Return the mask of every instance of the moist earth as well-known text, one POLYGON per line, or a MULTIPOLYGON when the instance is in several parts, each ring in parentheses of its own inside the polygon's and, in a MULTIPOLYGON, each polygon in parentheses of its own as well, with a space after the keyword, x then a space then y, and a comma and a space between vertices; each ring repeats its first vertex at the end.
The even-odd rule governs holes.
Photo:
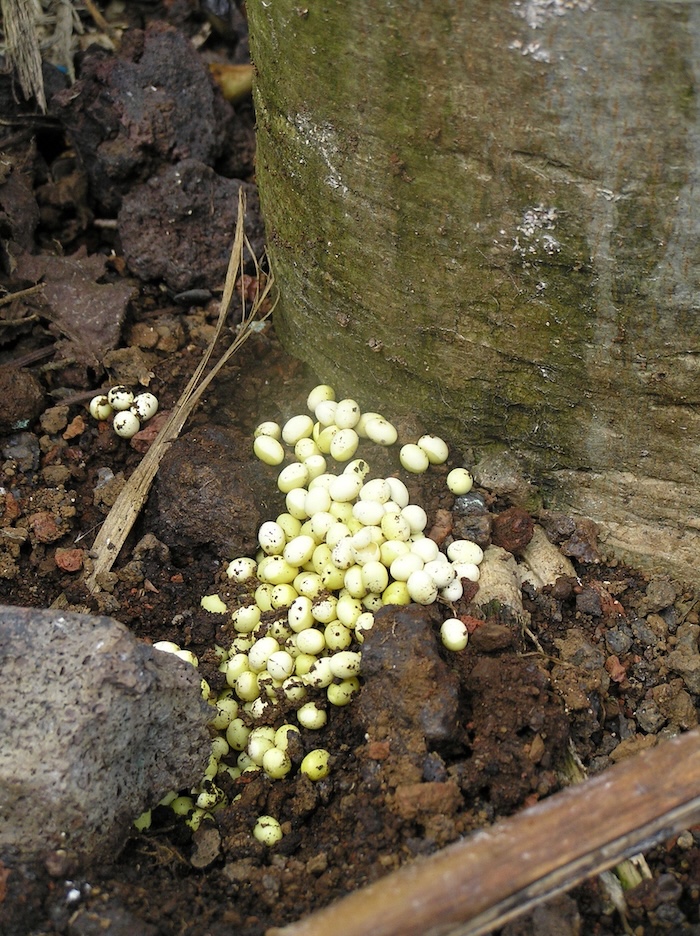
MULTIPOLYGON (((283 420, 300 411, 316 378, 282 350, 268 321, 220 373, 162 462, 149 499, 101 591, 93 595, 85 585, 92 543, 111 506, 153 439, 147 430, 130 443, 90 417, 86 405, 98 389, 121 383, 155 392, 165 413, 173 407, 215 331, 239 189, 248 193, 247 231, 257 254, 264 240, 254 184, 254 120, 250 99, 227 102, 209 76, 208 62, 240 63, 246 56, 245 21, 233 8, 223 35, 211 30, 197 4, 179 3, 127 6, 113 25, 124 37, 118 50, 90 47, 76 57, 77 84, 46 65, 48 114, 43 118, 24 102, 6 73, 0 79, 4 121, 0 129, 0 448, 0 603, 38 609, 50 607, 113 616, 144 641, 171 640, 199 656, 202 675, 216 687, 221 681, 213 648, 230 637, 218 616, 199 606, 203 595, 232 588, 225 575, 227 559, 255 552, 257 527, 284 509, 274 474, 252 457, 252 429, 263 419, 283 420)), ((363 689, 348 708, 331 709, 327 726, 302 743, 332 752, 329 776, 315 783, 299 772, 277 782, 258 772, 231 782, 230 796, 241 796, 194 832, 166 807, 155 808, 150 830, 133 834, 121 854, 87 867, 60 850, 31 865, 8 854, 0 864, 0 931, 4 934, 170 934, 254 936, 303 916, 349 892, 572 783, 572 761, 592 774, 698 724, 700 603, 683 583, 647 578, 604 553, 589 520, 550 513, 541 505, 533 478, 515 483, 484 464, 471 496, 455 500, 445 485, 446 472, 472 455, 453 447, 449 463, 418 477, 398 469, 395 452, 360 449, 377 475, 397 473, 428 514, 433 538, 467 537, 520 557, 538 524, 574 566, 547 586, 522 585, 522 612, 472 604, 475 588, 453 610, 467 621, 471 638, 465 651, 450 654, 439 641, 440 609, 385 607, 363 647, 363 689), (261 813, 279 817, 285 835, 273 849, 256 842, 250 831, 261 813)), ((593 879, 503 929, 503 933, 700 933, 700 829, 691 829, 646 853, 651 876, 627 894, 622 916, 599 879, 593 879)), ((242 302, 264 275, 249 260, 218 350, 231 343, 242 302)), ((398 422, 401 440, 413 440, 426 428, 409 419, 398 422)))

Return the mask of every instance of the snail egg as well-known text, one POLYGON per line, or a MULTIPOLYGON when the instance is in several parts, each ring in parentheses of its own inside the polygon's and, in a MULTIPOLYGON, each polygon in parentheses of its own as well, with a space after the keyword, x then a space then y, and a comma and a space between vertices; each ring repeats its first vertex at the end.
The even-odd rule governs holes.
POLYGON ((280 442, 270 435, 261 434, 255 438, 253 448, 255 455, 264 463, 273 466, 281 464, 284 459, 284 450, 280 442))
POLYGON ((273 590, 273 586, 266 582, 262 582, 261 575, 261 571, 258 567, 258 577, 262 583, 257 587, 254 593, 254 598, 255 602, 261 610, 263 612, 272 610, 271 596, 273 590))
MULTIPOLYGON (((301 706, 297 711, 297 719, 300 725, 310 730, 318 730, 325 726, 327 719, 327 713, 313 702, 308 702, 301 706)), ((328 772, 326 763, 325 773, 319 770, 315 775, 310 773, 309 769, 303 771, 313 779, 318 779, 322 776, 325 776, 328 772)), ((302 764, 303 764, 310 755, 307 755, 302 764)), ((314 755, 317 752, 309 752, 314 755)))
POLYGON ((323 472, 315 477, 309 484, 308 487, 309 491, 319 488, 323 488, 329 491, 332 483, 337 477, 335 474, 328 472, 323 472))
POLYGON ((300 520, 287 513, 283 513, 278 516, 276 521, 284 532, 287 540, 288 541, 300 534, 302 525, 300 520))
POLYGON ((447 460, 449 452, 448 447, 444 440, 434 435, 427 434, 422 436, 418 441, 418 445, 426 454, 431 464, 442 464, 447 460))
POLYGON ((332 705, 339 707, 349 704, 360 688, 359 680, 355 677, 343 680, 339 683, 333 683, 327 687, 327 698, 332 705))
POLYGON ((337 569, 348 570, 355 562, 355 552, 351 537, 346 535, 340 538, 335 544, 332 550, 331 561, 337 569))
POLYGON ((341 429, 351 429, 355 427, 359 421, 361 414, 359 405, 355 400, 349 399, 345 399, 338 402, 335 412, 334 423, 341 429))
POLYGON ((312 665, 307 674, 303 677, 304 685, 309 686, 313 689, 324 689, 333 682, 333 673, 331 673, 330 657, 322 657, 312 665))
POLYGON ((286 544, 283 551, 284 558, 291 566, 301 567, 310 561, 316 547, 316 541, 312 536, 304 535, 299 535, 286 544))
POLYGON ((373 593, 369 593, 362 599, 362 603, 366 610, 377 613, 382 608, 384 603, 381 595, 373 593))
POLYGON ((328 596, 328 597, 316 602, 312 606, 312 614, 315 620, 320 623, 327 624, 336 619, 336 608, 338 599, 334 596, 328 596))
POLYGON ((408 504, 406 507, 402 508, 401 514, 408 522, 411 529, 412 533, 418 533, 423 531, 427 524, 427 515, 421 506, 412 504, 408 504))
POLYGON ((294 453, 297 460, 302 462, 311 457, 316 455, 320 455, 320 451, 315 441, 310 438, 304 437, 295 443, 294 448, 294 453))
POLYGON ((410 575, 406 583, 409 595, 414 602, 425 605, 431 604, 437 599, 438 591, 437 587, 429 574, 423 570, 417 570, 410 575))
POLYGON ((282 428, 281 433, 282 440, 289 445, 294 446, 302 439, 311 437, 314 423, 310 416, 303 414, 292 417, 286 422, 282 428))
POLYGON ((319 449, 323 455, 327 455, 331 453, 331 446, 334 438, 340 431, 337 426, 331 425, 326 427, 320 432, 316 441, 319 449))
POLYGON ((296 634, 313 626, 314 620, 312 613, 311 614, 312 603, 309 597, 301 594, 290 606, 287 614, 289 626, 296 634))
POLYGON ((363 479, 364 479, 370 470, 369 464, 363 459, 358 458, 351 461, 343 468, 343 473, 348 474, 355 474, 363 479))
POLYGON ((362 580, 364 585, 369 592, 376 594, 380 594, 385 591, 388 585, 388 573, 386 568, 379 560, 372 560, 362 565, 362 580))
POLYGON ((357 496, 362 485, 362 480, 358 476, 342 474, 333 479, 328 489, 331 497, 333 501, 342 502, 346 502, 353 501, 357 496))
POLYGON ((128 410, 134 401, 134 396, 133 392, 123 385, 119 385, 111 388, 108 392, 107 397, 109 403, 115 411, 123 411, 128 410))
POLYGON ((240 608, 233 612, 231 620, 236 631, 243 634, 253 632, 260 623, 261 613, 260 608, 256 605, 248 605, 240 608))
POLYGON ((269 657, 280 650, 279 643, 273 638, 269 636, 264 636, 256 641, 248 652, 248 667, 253 672, 261 672, 266 666, 269 657))
POLYGON ((285 467, 278 476, 277 485, 280 491, 286 494, 295 489, 305 487, 309 479, 308 474, 308 470, 305 464, 300 462, 293 462, 285 467))
POLYGON ((311 390, 307 399, 307 408, 314 413, 318 405, 323 401, 335 401, 335 392, 332 386, 328 385, 318 385, 311 390))
POLYGON ((448 562, 444 562, 436 560, 432 560, 425 563, 424 570, 433 580, 438 589, 444 589, 456 578, 456 572, 453 566, 448 562))
POLYGON ((424 450, 415 444, 406 444, 400 449, 399 459, 402 466, 411 473, 418 474, 424 473, 430 465, 428 456, 424 450))
POLYGON ((273 817, 265 815, 259 817, 253 830, 253 835, 256 840, 262 844, 268 846, 272 846, 282 839, 283 833, 279 822, 273 817))
POLYGON ((483 559, 483 551, 478 544, 469 540, 462 539, 454 540, 447 548, 447 556, 451 561, 461 563, 469 563, 478 565, 483 559))
POLYGON ((462 579, 467 579, 474 582, 478 581, 480 577, 480 572, 479 567, 473 563, 456 562, 452 564, 457 578, 462 579))
POLYGON ((391 492, 391 499, 401 508, 406 507, 409 503, 410 499, 408 490, 405 484, 400 479, 392 477, 388 477, 386 480, 391 492))
POLYGON ((373 501, 383 504, 387 502, 391 499, 391 489, 388 479, 376 478, 365 483, 359 491, 359 498, 363 501, 373 501))
POLYGON ((131 407, 131 412, 135 414, 141 421, 146 421, 152 418, 158 410, 159 404, 158 400, 155 395, 149 392, 144 392, 135 396, 131 407))
POLYGON ((254 438, 257 438, 261 436, 267 436, 278 441, 281 439, 281 428, 278 423, 271 421, 265 421, 257 426, 254 432, 254 438))
POLYGON ((312 558, 313 571, 317 573, 320 576, 322 572, 331 560, 331 547, 326 543, 321 543, 314 551, 312 558))
POLYGON ((367 593, 367 589, 364 585, 362 578, 362 566, 355 564, 346 570, 344 578, 344 587, 347 594, 354 598, 361 599, 365 597, 367 593))
POLYGON ((355 428, 361 438, 367 438, 366 426, 371 421, 379 419, 383 421, 384 417, 380 413, 368 411, 362 413, 358 422, 355 428))
POLYGON ((455 574, 455 576, 449 584, 439 589, 439 593, 441 598, 448 602, 454 603, 462 598, 464 591, 461 579, 455 574))
POLYGON ((359 437, 353 428, 341 428, 333 436, 330 442, 330 455, 337 461, 347 461, 352 458, 356 451, 359 443, 359 437))
POLYGON ((359 675, 361 667, 361 653, 345 650, 337 653, 329 658, 331 671, 334 677, 344 679, 359 675))
POLYGON ((400 556, 404 555, 410 551, 408 543, 404 541, 392 539, 388 539, 384 543, 380 544, 380 559, 388 569, 395 559, 400 556))
POLYGON ((262 524, 258 533, 258 542, 266 554, 271 555, 281 555, 286 544, 286 536, 282 527, 276 521, 267 521, 262 524))
MULTIPOLYGON (((299 595, 290 583, 281 583, 273 587, 271 598, 272 609, 276 610, 288 608, 299 595)), ((272 627, 285 632, 283 636, 288 637, 289 633, 281 622, 275 622, 268 627, 268 633, 272 633, 272 627)))
POLYGON ((300 652, 315 657, 325 649, 325 638, 322 632, 312 627, 299 632, 296 636, 295 641, 297 647, 300 652))
POLYGON ((309 474, 309 484, 325 474, 327 465, 326 460, 320 452, 317 454, 311 455, 302 459, 306 467, 309 474))
POLYGON ((236 680, 233 687, 240 700, 244 702, 251 702, 258 698, 260 691, 258 680, 258 674, 249 670, 240 674, 236 680))
POLYGON ((352 644, 353 637, 350 629, 337 620, 327 625, 324 631, 324 637, 327 649, 331 651, 343 651, 352 644))
MULTIPOLYGON (((291 583, 298 573, 298 567, 292 566, 280 555, 274 555, 269 557, 264 569, 264 578, 266 583, 273 586, 280 584, 291 583)), ((258 578, 261 578, 263 574, 260 569, 258 578)), ((273 607, 270 601, 270 607, 264 610, 269 610, 273 607)))
POLYGON ((365 431, 368 438, 377 444, 388 446, 392 445, 397 441, 398 435, 396 428, 383 417, 379 417, 368 421, 365 425, 365 431))
POLYGON ((308 520, 309 516, 306 511, 306 498, 307 492, 306 488, 294 488, 285 495, 284 504, 287 509, 287 513, 291 514, 295 520, 308 520))
POLYGON ((446 648, 452 651, 457 651, 462 650, 467 646, 468 640, 468 630, 464 623, 458 618, 451 618, 444 621, 440 631, 443 644, 446 648))
POLYGON ((336 402, 332 400, 324 400, 317 405, 314 411, 316 419, 322 427, 328 427, 334 425, 335 421, 335 414, 337 406, 336 402))
POLYGON ((291 655, 285 650, 274 651, 268 658, 266 664, 267 672, 276 680, 282 681, 291 676, 294 668, 294 661, 291 655))
MULTIPOLYGON (((382 600, 383 604, 387 605, 391 604, 396 605, 405 605, 411 603, 411 598, 408 592, 406 582, 402 581, 394 581, 389 584, 382 594, 382 600)), ((359 622, 356 626, 356 630, 360 627, 359 622)))
POLYGON ((101 394, 91 399, 89 406, 89 411, 92 417, 100 421, 106 420, 113 414, 113 409, 108 399, 107 395, 101 394))
POLYGON ((352 511, 354 517, 366 526, 374 526, 380 524, 385 513, 383 504, 377 501, 365 500, 360 500, 354 504, 352 511))
POLYGON ((116 434, 123 438, 132 438, 140 429, 140 422, 137 416, 128 410, 117 412, 113 420, 113 427, 116 434))
MULTIPOLYGON (((264 753, 261 766, 266 774, 272 779, 280 779, 287 775, 291 769, 292 765, 289 756, 283 751, 276 747, 272 747, 264 753)), ((270 830, 265 830, 265 836, 270 836, 270 830)), ((274 836, 278 835, 275 829, 274 836)))
POLYGON ((409 521, 399 513, 385 513, 380 522, 382 532, 387 540, 404 541, 408 541, 411 535, 412 531, 409 521))
POLYGON ((353 628, 357 620, 363 612, 363 608, 361 602, 356 598, 348 594, 344 594, 338 598, 336 609, 337 617, 341 624, 348 628, 353 628))
POLYGON ((473 479, 471 474, 464 468, 455 468, 448 473, 446 481, 448 487, 451 492, 457 496, 466 494, 470 491, 473 485, 473 479))
POLYGON ((410 551, 420 556, 426 564, 439 558, 439 550, 437 544, 428 537, 424 537, 411 543, 410 551))
POLYGON ((400 555, 391 563, 390 570, 392 578, 398 581, 407 581, 414 572, 422 570, 424 565, 423 560, 416 554, 409 552, 404 555, 400 555))
POLYGON ((331 499, 330 494, 327 489, 321 488, 316 488, 308 491, 305 497, 304 507, 311 520, 312 525, 319 514, 326 517, 333 516, 328 513, 331 505, 331 499))
POLYGON ((286 511, 300 521, 308 519, 308 515, 306 511, 305 506, 307 491, 304 487, 298 487, 292 489, 286 493, 285 500, 286 511))

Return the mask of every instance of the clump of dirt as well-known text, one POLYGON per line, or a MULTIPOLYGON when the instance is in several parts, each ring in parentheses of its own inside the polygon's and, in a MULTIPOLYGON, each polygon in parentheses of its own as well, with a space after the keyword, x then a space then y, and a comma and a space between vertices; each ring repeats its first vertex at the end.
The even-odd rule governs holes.
MULTIPOLYGON (((216 687, 222 679, 212 648, 231 638, 219 617, 200 608, 202 595, 232 587, 225 575, 226 560, 255 550, 258 525, 284 509, 273 471, 252 458, 251 431, 261 419, 283 420, 300 411, 316 378, 283 352, 269 323, 255 334, 217 380, 162 464, 149 501, 101 592, 93 596, 83 583, 91 545, 119 491, 142 457, 148 438, 127 442, 87 415, 87 402, 98 389, 118 382, 151 389, 167 412, 176 401, 214 331, 231 233, 217 212, 179 212, 176 252, 163 232, 170 206, 163 184, 196 159, 217 192, 253 185, 251 104, 223 100, 202 62, 212 58, 236 61, 241 47, 211 33, 196 52, 188 38, 208 29, 194 3, 149 6, 154 23, 136 21, 118 53, 89 50, 77 61, 79 83, 68 91, 55 73, 49 120, 31 120, 9 92, 9 76, 0 77, 0 93, 8 120, 0 129, 0 380, 5 392, 0 441, 0 601, 112 614, 145 640, 172 640, 199 656, 202 675, 216 687), (143 265, 133 225, 136 216, 156 258, 143 265), (138 205, 146 192, 158 194, 139 215, 138 205)), ((96 932, 254 936, 303 916, 347 892, 562 788, 571 747, 589 774, 698 724, 700 603, 682 584, 647 578, 602 554, 590 521, 524 509, 482 484, 455 500, 444 480, 463 453, 420 477, 399 470, 393 450, 361 450, 378 476, 396 472, 428 514, 430 534, 441 545, 461 536, 521 556, 538 524, 574 563, 574 573, 541 588, 524 581, 521 592, 527 627, 493 605, 479 612, 475 584, 450 611, 467 622, 471 641, 456 655, 441 647, 438 608, 385 608, 363 647, 365 683, 357 701, 343 709, 330 708, 326 727, 303 735, 294 763, 315 746, 331 751, 331 774, 315 784, 296 770, 283 782, 250 772, 227 786, 232 803, 194 832, 166 807, 155 808, 151 830, 134 836, 123 853, 100 867, 82 868, 71 854, 52 853, 39 866, 25 866, 8 854, 0 865, 0 930, 13 936, 42 932, 78 936, 96 932), (285 836, 272 850, 254 840, 251 827, 263 812, 279 818, 285 836)), ((700 830, 694 829, 647 854, 652 877, 627 895, 627 921, 621 920, 600 880, 592 880, 508 931, 574 933, 699 932, 700 830)), ((402 437, 412 441, 422 429, 413 419, 400 426, 402 437)), ((254 287, 252 264, 238 294, 254 287)), ((222 341, 231 341, 239 307, 222 341)), ((252 229, 260 234, 251 195, 252 229)))

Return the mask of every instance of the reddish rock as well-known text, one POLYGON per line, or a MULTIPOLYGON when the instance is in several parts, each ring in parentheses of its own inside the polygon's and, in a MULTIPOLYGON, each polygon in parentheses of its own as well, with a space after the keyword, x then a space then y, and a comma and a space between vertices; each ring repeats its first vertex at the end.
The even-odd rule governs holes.
POLYGON ((58 525, 54 516, 48 511, 40 511, 30 516, 29 521, 30 527, 35 539, 39 542, 44 543, 51 543, 58 539, 62 536, 64 531, 58 525))
POLYGON ((532 537, 534 528, 534 520, 528 512, 519 507, 513 506, 494 517, 492 526, 491 539, 492 543, 516 555, 520 553, 529 543, 532 537))
POLYGON ((76 548, 56 548, 55 557, 56 566, 63 571, 68 572, 75 572, 79 570, 83 567, 84 553, 82 549, 76 548))
POLYGON ((6 492, 4 496, 0 501, 0 505, 2 508, 2 519, 3 523, 11 523, 19 517, 21 513, 21 509, 17 500, 11 492, 6 492))
POLYGON ((68 440, 73 439, 80 436, 85 431, 86 425, 82 415, 78 415, 72 420, 63 433, 63 439, 68 440))

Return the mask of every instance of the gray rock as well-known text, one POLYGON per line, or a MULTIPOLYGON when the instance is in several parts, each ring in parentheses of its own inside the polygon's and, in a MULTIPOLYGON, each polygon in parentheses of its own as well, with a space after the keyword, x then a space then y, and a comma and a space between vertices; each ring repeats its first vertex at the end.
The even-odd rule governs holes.
POLYGON ((700 654, 688 644, 680 644, 677 649, 671 652, 667 658, 667 665, 670 670, 679 674, 690 692, 694 694, 700 694, 700 654))
POLYGON ((646 589, 646 594, 644 602, 645 608, 645 613, 657 612, 672 605, 676 598, 677 594, 675 587, 668 581, 664 579, 653 579, 649 583, 646 589))
POLYGON ((135 639, 126 627, 112 619, 66 612, 0 607, 0 854, 33 858, 58 847, 75 850, 82 858, 101 859, 114 854, 125 841, 135 817, 158 802, 167 791, 191 786, 201 778, 208 754, 207 707, 201 698, 200 678, 195 667, 135 639))
POLYGON ((635 713, 636 720, 641 730, 648 734, 653 734, 658 732, 660 728, 664 725, 667 719, 652 699, 645 699, 640 704, 635 713))
MULTIPOLYGON (((610 652, 619 655, 626 653, 630 648, 632 644, 632 639, 630 635, 626 633, 620 628, 613 628, 606 632, 605 637, 606 645, 610 652)), ((582 596, 578 595, 577 599, 582 596)))

